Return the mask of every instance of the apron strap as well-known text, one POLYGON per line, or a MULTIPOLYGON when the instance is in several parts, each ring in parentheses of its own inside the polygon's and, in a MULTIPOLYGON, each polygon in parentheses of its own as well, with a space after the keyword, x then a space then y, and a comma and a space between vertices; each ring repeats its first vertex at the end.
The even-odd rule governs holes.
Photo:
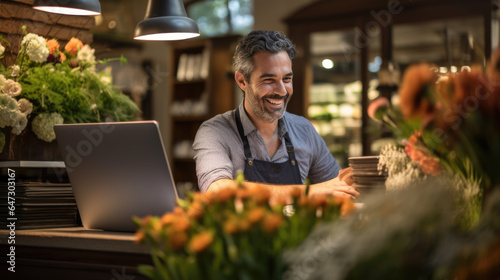
POLYGON ((284 136, 285 140, 285 142, 290 161, 293 166, 296 166, 296 160, 294 151, 294 147, 291 142, 288 132, 286 132, 284 136))
POLYGON ((245 158, 251 161, 253 160, 253 158, 251 154, 249 143, 247 138, 244 134, 244 131, 242 126, 241 121, 239 110, 239 106, 236 110, 235 114, 236 122, 239 134, 241 139, 242 139, 244 147, 244 152, 245 158))

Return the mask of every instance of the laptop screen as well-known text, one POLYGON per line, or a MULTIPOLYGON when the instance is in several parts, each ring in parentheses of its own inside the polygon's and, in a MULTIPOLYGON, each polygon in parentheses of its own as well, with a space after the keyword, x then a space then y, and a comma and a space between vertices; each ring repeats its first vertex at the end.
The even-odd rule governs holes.
POLYGON ((118 231, 134 231, 135 227, 132 221, 132 216, 161 215, 173 209, 177 199, 177 194, 157 122, 153 121, 142 121, 138 122, 126 122, 71 124, 55 125, 56 138, 63 157, 84 227, 88 229, 98 229, 118 231))

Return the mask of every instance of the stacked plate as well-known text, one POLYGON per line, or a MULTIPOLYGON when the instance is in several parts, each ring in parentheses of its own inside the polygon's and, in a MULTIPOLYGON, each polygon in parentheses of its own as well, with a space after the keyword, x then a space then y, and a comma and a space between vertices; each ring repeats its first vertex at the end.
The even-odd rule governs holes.
POLYGON ((385 191, 385 181, 387 177, 387 174, 378 170, 379 156, 364 156, 362 157, 352 157, 348 158, 351 168, 352 174, 352 178, 354 181, 354 185, 362 195, 368 193, 375 191, 385 191))

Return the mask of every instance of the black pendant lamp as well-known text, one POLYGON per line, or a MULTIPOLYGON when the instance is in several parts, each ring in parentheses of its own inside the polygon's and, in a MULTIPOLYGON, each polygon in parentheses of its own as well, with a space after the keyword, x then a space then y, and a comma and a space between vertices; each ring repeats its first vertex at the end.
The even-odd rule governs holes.
POLYGON ((139 40, 164 41, 189 39, 200 35, 198 27, 195 21, 187 17, 185 9, 182 0, 149 0, 146 12, 145 19, 138 23, 135 30, 134 39, 139 40))
POLYGON ((54 13, 69 15, 94 16, 101 14, 101 8, 100 4, 98 0, 35 0, 33 4, 33 8, 39 10, 54 13))

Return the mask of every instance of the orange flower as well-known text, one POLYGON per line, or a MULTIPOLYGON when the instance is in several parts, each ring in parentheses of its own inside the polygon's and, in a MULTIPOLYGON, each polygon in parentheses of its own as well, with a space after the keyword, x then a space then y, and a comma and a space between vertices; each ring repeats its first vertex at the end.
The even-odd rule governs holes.
POLYGON ((423 173, 435 176, 439 175, 441 172, 440 168, 439 161, 436 157, 426 156, 419 160, 420 167, 423 173))
POLYGON ((61 52, 59 53, 60 57, 60 61, 62 62, 66 60, 66 55, 63 53, 61 52))
POLYGON ((264 217, 266 212, 265 208, 261 207, 257 207, 252 209, 248 212, 248 221, 253 224, 254 224, 260 221, 264 217))
POLYGON ((425 90, 426 86, 433 85, 437 78, 436 74, 429 64, 423 63, 422 64, 412 65, 406 70, 402 80, 401 87, 399 91, 401 112, 405 119, 427 116, 433 110, 430 98, 429 96, 425 96, 426 91, 425 90))
POLYGON ((203 232, 194 236, 189 243, 189 248, 192 252, 197 253, 203 252, 205 250, 211 245, 213 241, 213 237, 212 233, 208 232, 203 232))
POLYGON ((76 55, 79 50, 83 47, 83 43, 78 39, 73 37, 73 38, 69 39, 71 40, 66 44, 65 48, 65 52, 66 51, 73 56, 76 55))
POLYGON ((236 193, 236 189, 232 187, 226 187, 228 188, 224 188, 213 193, 213 200, 220 203, 224 203, 229 201, 235 197, 236 193))
POLYGON ((142 244, 142 243, 145 239, 145 235, 143 231, 141 230, 138 231, 134 233, 136 234, 134 235, 135 239, 135 243, 138 244, 142 244))
POLYGON ((240 199, 246 199, 250 197, 251 195, 251 193, 249 189, 247 188, 238 188, 236 192, 236 196, 240 199))
POLYGON ((58 49, 59 49, 60 45, 56 39, 46 40, 47 46, 49 50, 49 54, 54 55, 58 49))
POLYGON ((266 215, 262 222, 262 228, 264 232, 269 234, 275 232, 281 225, 283 221, 283 217, 281 215, 277 214, 268 214, 270 215, 266 215))
POLYGON ((172 225, 172 230, 175 231, 182 232, 180 231, 185 231, 190 227, 190 223, 186 216, 177 216, 175 220, 172 225))
POLYGON ((223 228, 224 231, 229 234, 234 234, 238 232, 239 227, 237 219, 231 218, 229 220, 224 223, 223 228))
POLYGON ((202 204, 198 201, 194 201, 190 206, 187 212, 188 217, 198 220, 202 218, 204 213, 203 211, 203 207, 202 204))
POLYGON ((171 224, 175 221, 175 215, 172 213, 167 213, 163 215, 160 220, 163 226, 171 224))
POLYGON ((179 251, 183 249, 188 239, 187 233, 183 232, 171 232, 168 236, 168 241, 167 241, 169 248, 173 250, 174 251, 179 251))
POLYGON ((421 145, 418 139, 422 136, 419 132, 414 132, 416 133, 411 135, 407 144, 405 147, 405 151, 413 162, 418 162, 421 169, 425 174, 436 176, 440 174, 441 172, 438 159, 431 155, 429 151, 425 147, 421 145))
POLYGON ((174 207, 173 212, 172 210, 173 214, 178 215, 182 215, 184 214, 184 210, 181 207, 178 206, 174 207))
POLYGON ((241 219, 240 221, 239 219, 238 226, 240 231, 243 232, 247 231, 251 228, 251 224, 252 225, 248 219, 241 219))
POLYGON ((268 202, 271 196, 271 192, 266 188, 260 185, 256 185, 256 186, 250 189, 250 191, 252 195, 254 201, 259 204, 268 202))
POLYGON ((193 201, 196 202, 200 203, 202 205, 207 205, 209 203, 209 199, 208 194, 197 192, 195 193, 194 194, 193 201))
POLYGON ((152 215, 148 215, 144 217, 141 220, 141 226, 144 227, 148 226, 152 220, 153 218, 153 216, 152 215))

